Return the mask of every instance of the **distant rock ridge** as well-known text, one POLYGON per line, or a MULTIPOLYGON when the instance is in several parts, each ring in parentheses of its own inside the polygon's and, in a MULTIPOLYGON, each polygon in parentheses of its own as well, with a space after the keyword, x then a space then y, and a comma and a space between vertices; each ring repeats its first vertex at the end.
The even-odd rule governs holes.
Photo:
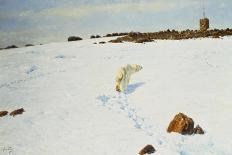
MULTIPOLYGON (((125 36, 119 37, 116 39, 108 41, 112 43, 132 42, 139 43, 150 42, 154 40, 179 40, 186 39, 205 38, 219 38, 224 36, 228 36, 232 35, 232 29, 226 28, 228 29, 220 29, 222 30, 216 29, 208 30, 204 31, 194 30, 189 30, 189 29, 182 31, 170 30, 155 32, 150 32, 146 33, 136 32, 125 33, 124 32, 125 36)), ((112 33, 116 36, 117 36, 118 33, 112 33)), ((105 35, 108 36, 110 35, 105 35)))

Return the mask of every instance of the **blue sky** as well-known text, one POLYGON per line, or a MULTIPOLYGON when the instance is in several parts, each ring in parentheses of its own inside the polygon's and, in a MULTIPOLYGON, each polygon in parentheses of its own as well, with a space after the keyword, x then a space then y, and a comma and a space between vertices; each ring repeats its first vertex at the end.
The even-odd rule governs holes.
MULTIPOLYGON (((67 37, 71 35, 75 35, 87 38, 93 34, 104 34, 114 32, 143 31, 142 32, 163 30, 168 29, 198 29, 198 20, 202 17, 201 0, 0 0, 0 47, 4 47, 12 44, 23 45, 29 43, 35 44, 62 41, 66 41, 67 37)), ((211 24, 211 28, 232 28, 232 0, 205 0, 206 10, 206 15, 210 18, 211 24)))

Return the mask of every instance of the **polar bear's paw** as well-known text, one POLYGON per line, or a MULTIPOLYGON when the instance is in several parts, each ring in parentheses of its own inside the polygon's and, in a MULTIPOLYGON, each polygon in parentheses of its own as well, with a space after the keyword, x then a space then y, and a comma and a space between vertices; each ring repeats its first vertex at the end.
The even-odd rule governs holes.
POLYGON ((119 85, 116 85, 116 91, 121 92, 120 87, 119 85))

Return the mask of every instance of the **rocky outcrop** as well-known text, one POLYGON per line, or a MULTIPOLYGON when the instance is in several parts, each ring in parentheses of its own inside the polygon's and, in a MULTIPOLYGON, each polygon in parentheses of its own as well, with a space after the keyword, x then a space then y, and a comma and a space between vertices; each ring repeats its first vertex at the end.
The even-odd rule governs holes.
POLYGON ((139 153, 139 155, 151 154, 155 152, 156 151, 154 147, 151 145, 146 145, 139 153))
POLYGON ((8 113, 8 111, 0 111, 0 117, 6 116, 8 113))
POLYGON ((168 134, 169 133, 174 132, 179 133, 183 135, 201 134, 204 134, 204 132, 202 128, 198 125, 197 125, 195 129, 194 127, 194 123, 193 119, 182 113, 178 113, 180 114, 175 115, 174 119, 171 121, 167 129, 168 134))
MULTIPOLYGON (((223 30, 215 29, 202 31, 196 30, 189 30, 189 29, 182 31, 170 30, 155 32, 146 33, 134 32, 127 33, 126 35, 122 37, 117 37, 119 38, 110 41, 108 41, 113 43, 126 42, 133 42, 138 43, 145 42, 149 42, 153 40, 179 40, 186 39, 203 38, 207 37, 216 38, 220 38, 220 37, 232 35, 232 29, 226 28, 228 29, 221 29, 223 30)), ((113 35, 108 35, 111 36, 113 35)))
POLYGON ((83 39, 77 36, 72 36, 68 37, 68 39, 69 43, 71 41, 76 41, 83 40, 83 39))
POLYGON ((10 113, 10 116, 14 116, 13 117, 17 115, 21 114, 26 111, 22 108, 15 110, 10 113))

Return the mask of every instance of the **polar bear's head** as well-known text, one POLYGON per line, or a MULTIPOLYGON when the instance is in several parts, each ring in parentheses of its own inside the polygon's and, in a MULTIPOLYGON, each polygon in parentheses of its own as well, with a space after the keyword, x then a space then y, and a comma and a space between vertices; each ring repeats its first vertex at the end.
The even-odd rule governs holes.
POLYGON ((135 70, 135 72, 136 72, 140 71, 143 67, 137 64, 132 64, 132 66, 135 70))

